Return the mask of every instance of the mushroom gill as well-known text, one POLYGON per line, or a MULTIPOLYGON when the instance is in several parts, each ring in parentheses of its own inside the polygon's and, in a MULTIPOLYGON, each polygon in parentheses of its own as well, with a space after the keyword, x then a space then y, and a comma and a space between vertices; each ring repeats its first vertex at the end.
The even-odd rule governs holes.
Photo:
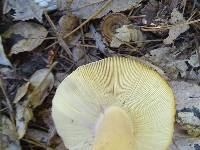
POLYGON ((68 76, 59 86, 53 99, 52 112, 53 119, 58 133, 61 137, 66 147, 70 150, 163 150, 167 149, 171 142, 174 128, 175 106, 175 102, 173 92, 165 80, 153 69, 147 65, 135 59, 119 57, 112 57, 82 66, 77 69, 68 76))

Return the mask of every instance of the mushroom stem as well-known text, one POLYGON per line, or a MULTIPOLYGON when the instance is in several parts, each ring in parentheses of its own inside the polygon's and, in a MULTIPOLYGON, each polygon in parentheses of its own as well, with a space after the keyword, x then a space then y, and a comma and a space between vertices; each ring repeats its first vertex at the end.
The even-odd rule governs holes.
POLYGON ((127 112, 122 109, 122 108, 114 106, 111 106, 101 115, 97 123, 96 128, 95 139, 95 143, 93 149, 94 150, 123 150, 121 149, 128 150, 133 150, 134 148, 133 140, 134 142, 133 132, 132 121, 128 115, 127 112))

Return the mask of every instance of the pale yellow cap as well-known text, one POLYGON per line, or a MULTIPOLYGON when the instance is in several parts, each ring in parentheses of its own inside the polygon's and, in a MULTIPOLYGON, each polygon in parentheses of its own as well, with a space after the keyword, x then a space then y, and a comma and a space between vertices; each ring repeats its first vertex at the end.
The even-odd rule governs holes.
POLYGON ((155 70, 135 59, 119 57, 111 57, 99 61, 82 66, 77 69, 68 76, 59 86, 53 99, 52 112, 53 119, 58 133, 61 137, 66 147, 70 150, 163 150, 167 149, 171 142, 174 128, 175 106, 174 96, 172 90, 167 83, 155 70))

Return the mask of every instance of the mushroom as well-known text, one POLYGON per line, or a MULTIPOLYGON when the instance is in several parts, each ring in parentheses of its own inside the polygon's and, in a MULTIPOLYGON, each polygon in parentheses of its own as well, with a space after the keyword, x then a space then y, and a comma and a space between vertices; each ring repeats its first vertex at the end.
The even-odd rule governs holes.
POLYGON ((111 57, 95 62, 80 67, 63 80, 59 86, 53 99, 52 110, 52 114, 55 126, 65 145, 70 150, 166 150, 170 144, 172 139, 174 127, 175 113, 175 102, 172 90, 163 77, 152 68, 144 63, 136 59, 117 57, 111 57))

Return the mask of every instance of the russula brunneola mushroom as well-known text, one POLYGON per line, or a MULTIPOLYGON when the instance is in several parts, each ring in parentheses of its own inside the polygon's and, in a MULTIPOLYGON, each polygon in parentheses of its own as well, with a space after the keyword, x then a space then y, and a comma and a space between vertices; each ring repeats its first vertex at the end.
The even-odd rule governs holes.
POLYGON ((99 61, 82 66, 70 74, 59 86, 53 99, 52 112, 53 119, 58 133, 61 137, 66 147, 70 150, 163 150, 167 149, 171 142, 174 128, 175 106, 175 102, 173 92, 165 80, 153 69, 147 65, 135 59, 119 57, 111 57, 99 61))

